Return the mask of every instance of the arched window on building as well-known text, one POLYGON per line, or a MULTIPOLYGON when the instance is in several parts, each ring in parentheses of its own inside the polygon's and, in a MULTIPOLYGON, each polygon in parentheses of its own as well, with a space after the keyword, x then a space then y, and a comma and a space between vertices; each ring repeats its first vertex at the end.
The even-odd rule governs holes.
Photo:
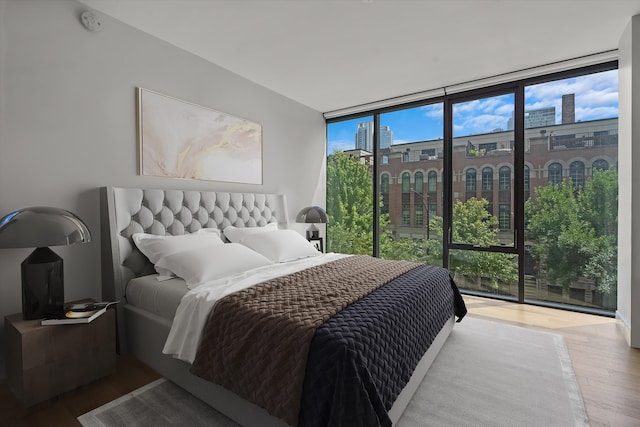
POLYGON ((389 214, 389 174, 381 174, 381 187, 382 201, 381 214, 389 214))
POLYGON ((411 199, 410 176, 409 172, 404 172, 402 175, 402 225, 410 225, 410 201, 411 199))
POLYGON ((482 169, 482 190, 485 191, 489 191, 493 190, 493 172, 492 168, 488 167, 486 167, 482 169))
POLYGON ((430 171, 428 174, 428 193, 436 193, 437 191, 437 173, 434 171, 430 171))
POLYGON ((507 166, 502 166, 499 170, 499 190, 510 190, 511 182, 511 169, 507 166))
POLYGON ((414 225, 418 226, 423 224, 424 208, 423 203, 423 194, 424 174, 421 172, 416 172, 414 176, 414 188, 415 192, 414 197, 414 225))
POLYGON ((410 176, 409 172, 404 172, 402 175, 402 193, 410 193, 410 176))
POLYGON ((584 185, 585 178, 584 174, 585 170, 584 163, 580 161, 575 161, 570 164, 569 171, 569 175, 571 179, 573 187, 576 190, 583 187, 584 185))
POLYGON ((530 170, 529 166, 525 165, 524 170, 524 184, 525 196, 525 200, 528 200, 530 197, 530 170))
POLYGON ((594 161, 592 165, 592 169, 593 171, 598 170, 607 170, 609 169, 609 165, 607 161, 603 159, 599 159, 594 161))
POLYGON ((562 164, 555 162, 548 166, 548 181, 555 185, 561 184, 563 179, 562 175, 563 171, 562 164))
POLYGON ((429 217, 433 218, 433 217, 437 215, 438 196, 437 183, 437 173, 434 171, 429 171, 427 181, 428 179, 427 185, 428 193, 426 198, 427 200, 427 207, 428 211, 427 215, 430 215, 427 219, 427 224, 429 221, 429 217))
POLYGON ((466 181, 465 187, 467 192, 474 193, 476 192, 476 187, 477 173, 475 168, 468 168, 466 172, 465 182, 466 181))
POLYGON ((416 172, 414 178, 415 187, 414 188, 416 192, 422 194, 423 190, 424 178, 424 174, 421 172, 416 172))

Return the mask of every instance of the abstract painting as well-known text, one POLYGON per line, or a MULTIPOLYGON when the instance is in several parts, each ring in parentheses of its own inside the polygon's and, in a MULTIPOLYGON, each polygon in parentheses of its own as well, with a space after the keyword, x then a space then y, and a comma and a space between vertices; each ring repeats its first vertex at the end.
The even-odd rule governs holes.
POLYGON ((138 139, 139 147, 139 175, 146 175, 252 184, 262 184, 262 126, 254 122, 144 89, 137 88, 138 139))

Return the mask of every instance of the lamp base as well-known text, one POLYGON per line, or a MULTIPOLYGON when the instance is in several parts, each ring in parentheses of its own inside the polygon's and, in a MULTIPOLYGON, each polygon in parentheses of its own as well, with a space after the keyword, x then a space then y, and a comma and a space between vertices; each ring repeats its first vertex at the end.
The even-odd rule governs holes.
POLYGON ((312 223, 306 232, 306 236, 307 240, 314 239, 318 239, 319 237, 319 231, 318 227, 314 224, 312 223))
POLYGON ((63 312, 64 296, 63 267, 63 260, 54 252, 47 247, 42 247, 34 250, 21 264, 22 276, 22 301, 23 319, 30 320, 55 316, 63 312))

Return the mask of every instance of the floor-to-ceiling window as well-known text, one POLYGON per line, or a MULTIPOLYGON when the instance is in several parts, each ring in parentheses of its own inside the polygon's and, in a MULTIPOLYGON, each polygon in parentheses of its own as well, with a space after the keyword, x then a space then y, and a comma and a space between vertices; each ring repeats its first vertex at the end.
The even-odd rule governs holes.
POLYGON ((515 163, 515 131, 509 124, 509 119, 514 110, 515 102, 515 93, 511 89, 499 94, 459 96, 451 102, 452 131, 451 142, 450 192, 452 203, 451 240, 449 244, 448 268, 459 286, 464 289, 518 298, 518 261, 514 230, 511 212, 515 201, 511 170, 515 163), (471 170, 480 170, 481 183, 479 191, 471 192, 465 180, 471 170))
MULTIPOLYGON (((328 152, 327 163, 327 190, 327 213, 330 220, 327 225, 327 238, 326 251, 350 254, 374 254, 374 228, 372 168, 374 164, 373 153, 374 133, 372 116, 365 117, 343 121, 327 127, 328 152)), ((384 193, 380 201, 383 210, 389 209, 394 201, 389 200, 388 193, 389 180, 387 175, 382 181, 384 193)))
POLYGON ((530 169, 530 193, 525 203, 525 244, 531 263, 525 274, 525 297, 532 300, 552 302, 613 311, 616 307, 617 261, 617 180, 618 142, 617 69, 580 76, 575 76, 526 85, 525 89, 525 163, 530 169))
POLYGON ((440 97, 420 103, 377 110, 358 117, 328 120, 328 155, 327 206, 330 217, 328 227, 329 250, 350 253, 369 253, 389 259, 409 259, 447 267, 464 292, 481 293, 501 298, 614 312, 616 301, 617 221, 617 64, 598 66, 440 97), (361 231, 353 234, 349 226, 361 231), (368 236, 375 240, 365 245, 368 236))
MULTIPOLYGON (((402 259, 424 262, 434 265, 442 265, 442 213, 441 200, 438 196, 438 189, 442 190, 440 177, 442 172, 443 152, 443 103, 434 103, 414 108, 405 108, 380 114, 380 137, 378 141, 378 158, 384 157, 389 160, 385 163, 380 162, 376 172, 379 182, 386 176, 390 176, 389 194, 390 200, 400 200, 400 205, 391 203, 387 215, 381 215, 380 246, 379 256, 388 259, 402 259)), ((379 197, 384 194, 378 189, 379 197)))

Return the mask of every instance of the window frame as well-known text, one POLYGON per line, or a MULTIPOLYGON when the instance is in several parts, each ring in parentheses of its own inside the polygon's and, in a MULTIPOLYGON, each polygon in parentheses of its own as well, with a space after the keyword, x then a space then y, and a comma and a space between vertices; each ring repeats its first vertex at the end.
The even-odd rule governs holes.
MULTIPOLYGON (((451 249, 450 239, 453 196, 450 192, 452 187, 451 162, 452 139, 449 135, 453 135, 451 104, 461 99, 483 95, 490 96, 512 91, 516 94, 514 118, 515 124, 515 136, 513 146, 509 148, 514 150, 513 190, 512 213, 515 230, 524 230, 524 202, 530 190, 525 190, 524 166, 524 153, 527 149, 527 144, 524 140, 524 88, 527 86, 612 70, 618 70, 618 60, 606 62, 523 78, 483 87, 458 92, 448 93, 437 97, 419 100, 402 104, 381 107, 342 116, 332 116, 326 120, 328 124, 363 116, 374 115, 375 126, 379 125, 379 116, 384 113, 411 108, 443 103, 444 107, 444 148, 442 152, 444 167, 441 186, 443 226, 443 267, 447 267, 448 254, 451 249)), ((524 287, 523 283, 525 251, 524 242, 524 231, 518 232, 513 253, 518 255, 519 291, 518 302, 524 302, 524 287)), ((379 216, 379 204, 376 200, 372 207, 374 211, 374 248, 373 255, 378 257, 380 229, 378 220, 379 216)), ((533 175, 538 179, 543 179, 545 172, 549 178, 548 166, 546 170, 536 171, 529 170, 528 182, 533 175)), ((374 143, 374 152, 373 159, 377 158, 378 143, 374 143)), ((378 180, 374 179, 374 194, 379 194, 377 187, 378 180)), ((377 162, 373 164, 373 177, 377 176, 377 162)), ((477 250, 492 252, 492 248, 478 248, 477 250)), ((583 307, 572 306, 575 310, 582 311, 583 307)), ((565 179, 563 167, 560 178, 565 179)))

